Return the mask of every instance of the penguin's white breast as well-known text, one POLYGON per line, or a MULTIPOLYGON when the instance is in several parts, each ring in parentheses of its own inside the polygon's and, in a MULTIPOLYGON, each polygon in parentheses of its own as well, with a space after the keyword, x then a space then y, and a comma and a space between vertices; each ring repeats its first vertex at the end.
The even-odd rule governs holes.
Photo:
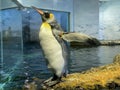
POLYGON ((64 67, 65 63, 62 53, 62 49, 61 46, 54 36, 52 32, 52 30, 48 30, 45 28, 41 28, 40 32, 39 33, 39 37, 41 46, 44 53, 45 57, 48 61, 49 68, 53 68, 61 71, 64 67))

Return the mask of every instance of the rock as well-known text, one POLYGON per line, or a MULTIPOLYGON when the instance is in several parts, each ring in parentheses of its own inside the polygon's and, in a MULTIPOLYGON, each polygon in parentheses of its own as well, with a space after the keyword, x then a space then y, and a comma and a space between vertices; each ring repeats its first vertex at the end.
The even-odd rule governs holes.
POLYGON ((120 65, 120 54, 119 54, 115 56, 113 62, 114 63, 119 63, 120 65))
POLYGON ((71 46, 77 46, 75 45, 79 46, 77 45, 82 46, 96 46, 100 45, 99 39, 98 41, 96 38, 95 38, 85 34, 81 33, 77 33, 73 32, 74 33, 70 32, 72 33, 65 33, 62 37, 65 41, 70 42, 71 46))
POLYGON ((62 82, 58 84, 55 86, 54 87, 55 90, 62 90, 60 89, 69 90, 101 90, 106 89, 104 90, 116 89, 114 88, 119 87, 120 89, 120 65, 115 63, 114 63, 107 65, 94 68, 91 69, 87 71, 85 71, 82 73, 76 73, 70 74, 66 77, 68 78, 63 78, 64 82, 62 82))
POLYGON ((120 40, 102 40, 100 41, 101 45, 106 45, 104 46, 108 45, 111 46, 116 45, 120 45, 120 40))
POLYGON ((31 82, 33 83, 27 83, 23 86, 23 90, 37 90, 37 84, 36 86, 35 82, 31 82))

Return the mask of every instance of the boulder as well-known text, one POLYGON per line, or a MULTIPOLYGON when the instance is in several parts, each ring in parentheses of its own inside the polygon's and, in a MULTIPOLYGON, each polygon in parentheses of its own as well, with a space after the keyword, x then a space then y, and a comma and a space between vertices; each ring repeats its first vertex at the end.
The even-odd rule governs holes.
POLYGON ((65 41, 70 42, 71 46, 79 46, 77 45, 82 46, 99 46, 100 44, 99 40, 98 40, 95 38, 85 34, 81 33, 73 32, 69 32, 71 33, 65 33, 62 37, 65 41))

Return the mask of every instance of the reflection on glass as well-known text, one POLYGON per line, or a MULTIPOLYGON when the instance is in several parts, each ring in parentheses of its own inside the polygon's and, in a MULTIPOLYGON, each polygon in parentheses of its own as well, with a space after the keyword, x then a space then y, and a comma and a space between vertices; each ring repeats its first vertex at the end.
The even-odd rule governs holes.
MULTIPOLYGON (((23 18, 22 22, 23 34, 23 40, 24 44, 30 42, 39 42, 38 34, 40 26, 41 22, 42 24, 41 17, 34 9, 26 9, 26 11, 23 11, 22 14, 22 20, 23 18)), ((69 22, 68 24, 69 20, 69 13, 67 12, 53 11, 49 11, 52 12, 54 14, 59 24, 60 24, 64 31, 69 31, 69 22)))
POLYGON ((4 69, 6 72, 14 66, 15 66, 16 62, 21 58, 18 59, 19 56, 20 58, 22 53, 21 42, 21 35, 22 37, 21 32, 22 28, 21 27, 22 25, 21 16, 18 10, 16 9, 10 9, 2 11, 2 23, 3 21, 2 25, 3 41, 3 53, 4 65, 4 69))
POLYGON ((22 38, 21 40, 22 32, 21 34, 22 28, 21 29, 22 25, 22 22, 21 15, 19 11, 20 10, 14 9, 6 9, 8 10, 3 10, 1 11, 2 21, 2 26, 1 24, 2 30, 2 46, 3 46, 2 48, 3 52, 2 50, 3 56, 2 55, 3 59, 2 57, 3 61, 3 73, 2 73, 3 75, 1 76, 5 76, 2 78, 2 82, 3 84, 6 83, 10 83, 9 81, 11 80, 11 76, 12 77, 17 73, 16 70, 19 66, 22 61, 22 38))
POLYGON ((2 26, 1 28, 2 24, 1 26, 2 22, 1 18, 2 20, 1 16, 1 11, 0 13, 0 75, 2 70, 2 65, 1 52, 1 43, 2 45, 1 40, 1 36, 2 26))
POLYGON ((2 64, 1 53, 1 30, 0 33, 0 74, 2 70, 2 64))

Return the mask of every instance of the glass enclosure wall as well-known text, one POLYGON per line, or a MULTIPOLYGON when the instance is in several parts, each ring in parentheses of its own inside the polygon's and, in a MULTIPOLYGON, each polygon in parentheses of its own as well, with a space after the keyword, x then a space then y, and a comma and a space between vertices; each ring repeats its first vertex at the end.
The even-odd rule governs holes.
POLYGON ((14 74, 17 73, 18 68, 22 62, 23 60, 22 38, 22 31, 21 33, 22 27, 22 18, 21 13, 18 9, 14 8, 16 9, 10 9, 2 10, 0 11, 1 15, 1 21, 2 19, 1 24, 1 65, 2 63, 1 70, 1 77, 0 77, 2 81, 1 85, 1 89, 3 85, 9 84, 14 85, 11 81, 13 76, 18 74, 14 74))
MULTIPOLYGON (((43 57, 39 43, 38 33, 41 22, 41 18, 39 14, 34 10, 30 8, 26 8, 23 10, 21 10, 17 8, 13 8, 9 9, 5 9, 0 11, 0 15, 1 19, 0 24, 0 51, 1 49, 0 56, 0 81, 1 79, 0 86, 0 90, 4 88, 4 90, 19 90, 14 88, 18 88, 21 90, 21 85, 23 85, 27 79, 27 81, 30 81, 33 76, 36 76, 40 78, 45 78, 49 76, 50 76, 46 66, 43 57)), ((69 13, 67 12, 52 11, 50 12, 54 13, 57 20, 61 25, 64 31, 68 31, 69 29, 69 13)))
MULTIPOLYGON (((1 41, 2 37, 1 35, 2 33, 2 28, 0 28, 0 50, 1 52, 2 48, 1 44, 2 40, 1 41)), ((2 70, 2 63, 1 54, 3 53, 0 52, 0 73, 2 70)), ((1 16, 1 11, 0 13, 0 27, 2 27, 2 23, 1 16)))
POLYGON ((12 66, 16 66, 16 63, 20 63, 16 61, 20 61, 22 60, 21 56, 22 58, 22 35, 21 31, 22 27, 22 18, 20 12, 16 9, 9 9, 7 10, 3 10, 2 13, 2 33, 3 49, 3 71, 7 72, 11 71, 11 65, 13 69, 14 67, 12 66))

